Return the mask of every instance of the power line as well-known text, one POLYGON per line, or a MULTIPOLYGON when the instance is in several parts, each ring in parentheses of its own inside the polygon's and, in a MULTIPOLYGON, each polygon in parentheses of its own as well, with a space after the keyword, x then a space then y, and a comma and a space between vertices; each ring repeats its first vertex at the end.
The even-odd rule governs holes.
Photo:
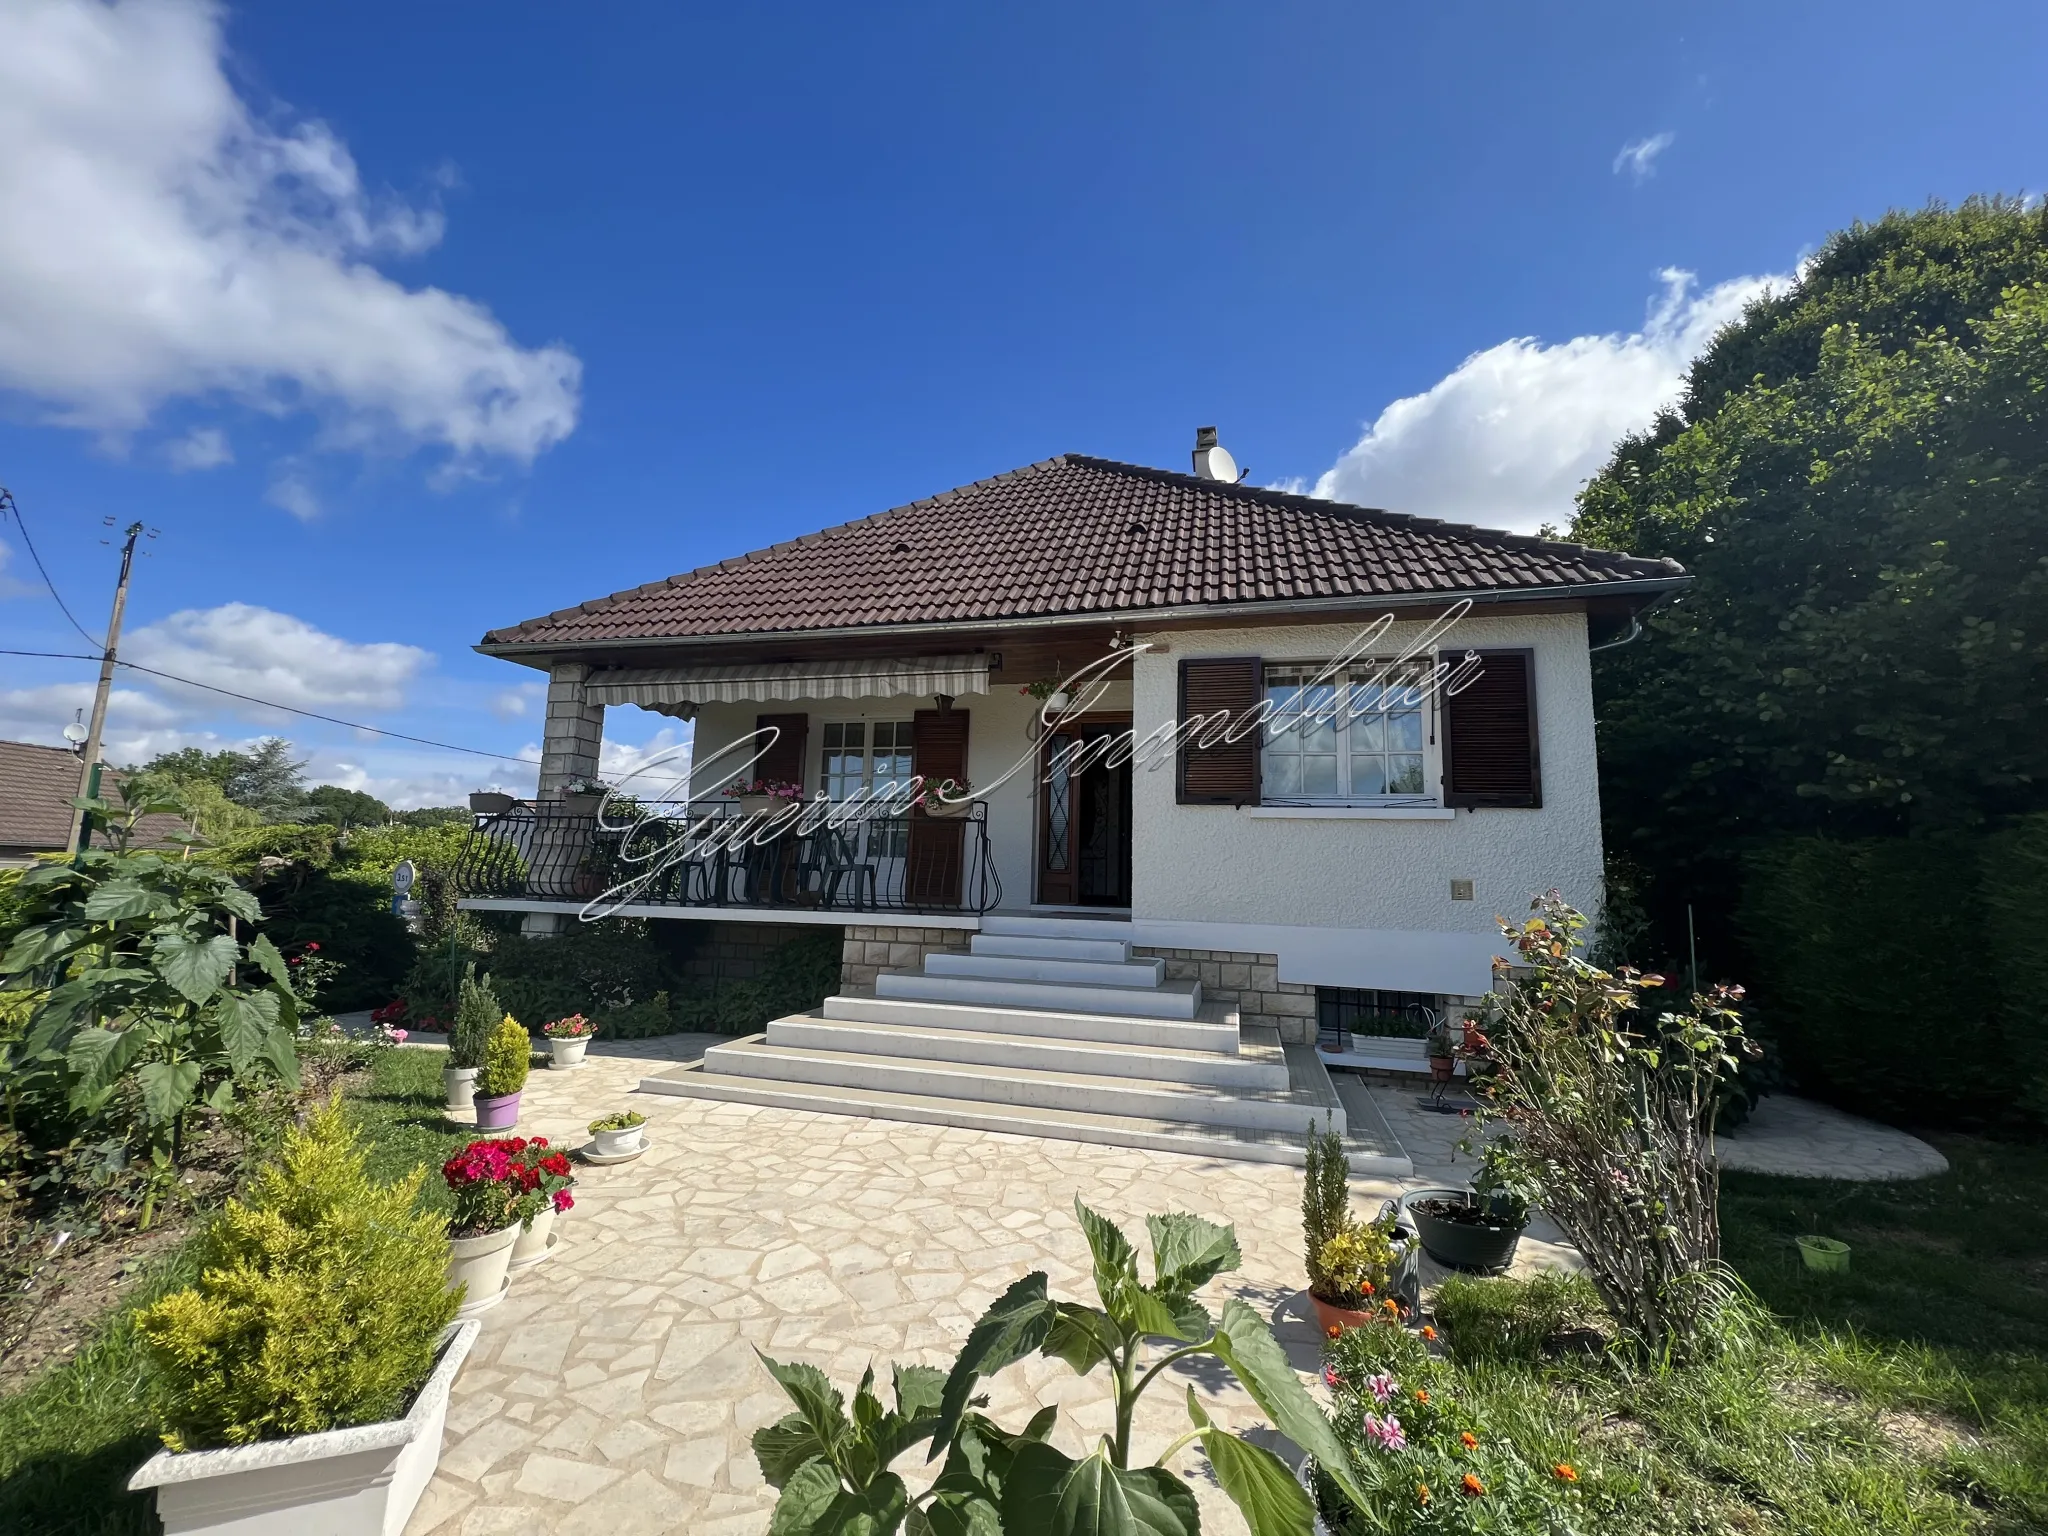
MULTIPOLYGON (((14 496, 6 487, 0 487, 0 512, 11 513, 34 563, 51 595, 67 620, 86 642, 100 652, 105 650, 104 642, 93 637, 74 617, 40 559, 14 496)), ((101 655, 96 654, 88 659, 99 660, 101 655)))
MULTIPOLYGON (((266 700, 123 660, 117 660, 117 666, 264 707, 353 729, 437 748, 532 767, 532 760, 418 737, 266 700)), ((100 660, 101 656, 5 649, 0 654, 56 659, 100 660)))

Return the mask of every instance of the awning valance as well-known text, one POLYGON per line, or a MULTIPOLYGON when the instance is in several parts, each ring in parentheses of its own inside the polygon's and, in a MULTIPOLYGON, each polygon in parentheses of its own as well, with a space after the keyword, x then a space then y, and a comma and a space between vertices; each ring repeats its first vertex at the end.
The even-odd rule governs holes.
POLYGON ((602 705, 630 704, 685 720, 693 718, 699 704, 725 702, 882 698, 987 693, 987 656, 968 655, 660 668, 619 668, 594 670, 585 682, 585 702, 602 705))

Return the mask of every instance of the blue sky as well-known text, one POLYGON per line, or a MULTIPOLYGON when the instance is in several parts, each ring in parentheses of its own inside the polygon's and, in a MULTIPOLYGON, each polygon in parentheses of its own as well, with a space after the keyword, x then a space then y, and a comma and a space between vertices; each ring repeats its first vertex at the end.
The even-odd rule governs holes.
MULTIPOLYGON (((295 4, 216 9, 182 0, 11 0, 0 7, 0 469, 60 586, 89 629, 102 624, 114 569, 103 518, 161 529, 138 570, 124 654, 243 692, 517 758, 539 741, 530 673, 470 652, 481 631, 1068 450, 1183 468, 1196 424, 1213 423, 1256 481, 1502 527, 1557 522, 1615 434, 1648 418, 1713 327, 1845 221, 1977 192, 2042 189, 2048 13, 2036 5, 1722 5, 1705 18, 1639 6, 1118 5, 785 7, 295 4)), ((287 733, 325 778, 422 804, 531 772, 234 707, 128 677, 113 712, 110 757, 287 733)), ((53 741, 90 689, 91 665, 0 657, 0 737, 53 741)), ((10 527, 0 527, 0 630, 10 648, 79 650, 10 527)), ((660 717, 615 709, 607 731, 624 749, 663 740, 660 717)))

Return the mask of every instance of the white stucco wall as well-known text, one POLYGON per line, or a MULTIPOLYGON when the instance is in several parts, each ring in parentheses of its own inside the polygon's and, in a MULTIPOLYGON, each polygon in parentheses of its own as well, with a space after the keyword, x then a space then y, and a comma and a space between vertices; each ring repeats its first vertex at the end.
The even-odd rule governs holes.
MULTIPOLYGON (((1134 788, 1134 918, 1150 944, 1264 951, 1279 954, 1281 980, 1469 995, 1486 990, 1490 957, 1501 947, 1493 915, 1521 916, 1532 896, 1553 885, 1588 910, 1599 901, 1602 859, 1590 666, 1581 614, 1466 617, 1437 648, 1533 647, 1543 806, 1534 810, 1461 810, 1443 819, 1269 818, 1230 807, 1177 805, 1172 757, 1137 772, 1134 788), (1474 881, 1474 900, 1452 901, 1452 879, 1474 881)), ((1344 650, 1356 631, 1344 626, 1277 627, 1144 633, 1137 638, 1163 642, 1169 653, 1146 652, 1134 662, 1135 727, 1140 738, 1176 716, 1178 663, 1189 657, 1257 655, 1266 661, 1322 661, 1344 650)), ((1369 655, 1396 656, 1422 625, 1398 625, 1369 655)))

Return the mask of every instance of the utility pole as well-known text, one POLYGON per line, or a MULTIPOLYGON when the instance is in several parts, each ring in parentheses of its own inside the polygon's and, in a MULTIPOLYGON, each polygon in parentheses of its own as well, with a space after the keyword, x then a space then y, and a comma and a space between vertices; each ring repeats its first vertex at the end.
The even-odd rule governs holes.
MULTIPOLYGON (((99 788, 100 770, 99 759, 104 724, 117 657, 117 652, 137 538, 144 531, 144 524, 138 521, 127 528, 119 574, 83 756, 79 786, 80 798, 95 797, 99 788)), ((83 853, 89 834, 89 818, 82 809, 75 809, 70 842, 74 854, 83 853)))

